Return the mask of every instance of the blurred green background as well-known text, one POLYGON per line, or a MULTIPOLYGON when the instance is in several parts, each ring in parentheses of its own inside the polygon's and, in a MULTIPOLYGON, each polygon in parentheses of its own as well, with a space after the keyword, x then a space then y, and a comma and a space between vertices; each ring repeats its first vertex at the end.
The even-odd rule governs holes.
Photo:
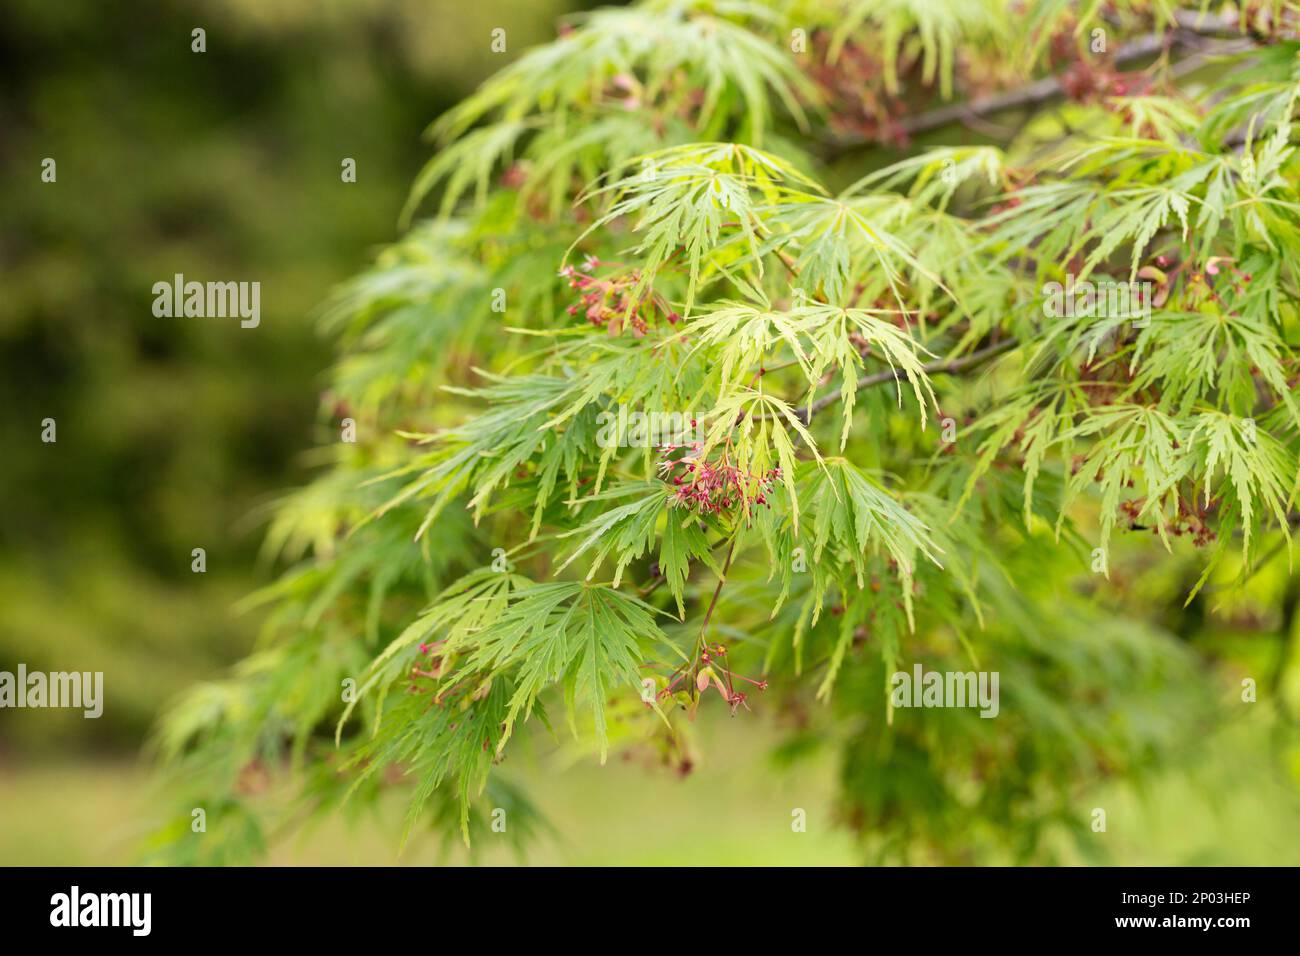
MULTIPOLYGON (((69 814, 103 812, 121 822, 145 778, 136 755, 160 707, 184 686, 216 674, 248 651, 259 622, 232 614, 231 604, 270 577, 259 563, 260 513, 275 495, 305 478, 331 345, 316 334, 312 313, 333 286, 366 264, 376 246, 392 240, 407 187, 429 153, 421 134, 429 122, 522 48, 552 38, 566 0, 432 0, 227 0, 106 4, 92 0, 11 0, 0 18, 0 211, 0 362, 0 494, 9 506, 0 527, 0 669, 104 671, 109 704, 98 721, 58 709, 0 711, 0 863, 72 862, 61 831, 69 814), (179 272, 192 279, 261 282, 261 327, 242 330, 235 321, 154 318, 152 284, 179 272), (508 53, 489 51, 491 29, 508 27, 508 53), (206 549, 207 573, 191 573, 191 549, 206 549), (57 443, 39 440, 45 417, 57 421, 57 443), (206 53, 191 52, 191 30, 206 30, 206 53), (357 182, 341 182, 342 159, 356 160, 357 182), (42 160, 56 160, 57 181, 41 182, 42 160), (56 791, 79 795, 65 808, 47 799, 56 791)), ((122 846, 107 859, 128 859, 122 846)))
MULTIPOLYGON (((98 721, 58 710, 0 711, 0 864, 129 863, 165 805, 140 750, 158 710, 184 686, 220 673, 251 648, 259 621, 232 613, 232 604, 272 576, 258 558, 261 513, 278 492, 303 481, 320 434, 320 394, 332 348, 315 333, 312 313, 331 287, 364 266, 375 247, 396 237, 397 212, 429 148, 420 138, 427 123, 528 45, 553 37, 557 17, 576 6, 561 0, 352 0, 223 0, 112 5, 85 0, 9 0, 0 23, 0 205, 6 226, 0 234, 0 461, 0 669, 104 671, 108 705, 98 721), (241 330, 235 320, 154 318, 151 286, 179 271, 192 278, 261 282, 261 327, 241 330), (509 52, 494 56, 486 41, 496 25, 508 29, 509 52), (191 549, 206 549, 207 573, 191 573, 191 549), (57 420, 57 444, 39 440, 44 418, 57 420), (207 53, 190 52, 193 28, 206 29, 207 53), (342 159, 356 159, 357 183, 340 180, 342 159), (57 182, 40 182, 45 157, 57 162, 57 182)), ((524 755, 538 802, 557 828, 533 862, 850 864, 855 846, 830 816, 836 769, 827 754, 776 772, 778 731, 756 715, 702 723, 699 768, 685 780, 654 766, 581 762, 566 774, 550 773, 554 755, 524 755), (790 832, 792 807, 808 810, 808 833, 790 832)), ((1300 856, 1295 751, 1269 754, 1268 733, 1233 726, 1143 792, 1120 786, 1097 799, 1112 809, 1110 838, 1122 863, 1294 863, 1300 856)), ((272 863, 424 863, 442 859, 438 847, 419 843, 396 855, 401 806, 385 819, 331 822, 273 850, 272 863)))

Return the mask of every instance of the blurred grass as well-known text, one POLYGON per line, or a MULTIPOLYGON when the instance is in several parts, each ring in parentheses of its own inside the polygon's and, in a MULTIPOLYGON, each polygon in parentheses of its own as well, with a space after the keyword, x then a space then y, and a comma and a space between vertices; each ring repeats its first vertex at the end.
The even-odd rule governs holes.
MULTIPOLYGON (((589 760, 558 773, 546 772, 552 755, 513 761, 512 770, 556 830, 529 854, 526 863, 542 865, 852 865, 856 862, 851 835, 831 823, 834 768, 824 761, 803 762, 796 773, 775 774, 763 754, 775 741, 757 722, 736 720, 701 729, 708 760, 684 779, 664 770, 612 759, 604 768, 589 760), (796 806, 807 810, 807 833, 792 833, 791 812, 796 806)), ((133 862, 153 809, 163 805, 146 766, 131 762, 84 761, 6 767, 0 770, 0 864, 117 865, 133 862)), ((431 840, 415 837, 399 857, 398 850, 406 792, 399 791, 377 809, 384 812, 349 825, 339 813, 274 848, 267 861, 272 865, 421 865, 468 862, 467 854, 457 842, 446 855, 431 840)), ((484 864, 518 863, 512 850, 479 846, 484 864)))
MULTIPOLYGON (((557 831, 527 855, 532 865, 835 866, 859 863, 852 834, 834 825, 832 803, 835 769, 823 756, 800 762, 791 772, 776 772, 766 757, 778 738, 757 720, 722 719, 701 727, 701 749, 709 758, 687 777, 614 759, 604 768, 589 760, 560 773, 548 772, 553 755, 525 757, 511 767, 557 831), (791 809, 807 810, 807 832, 791 832, 791 809)), ((1139 865, 1293 865, 1300 861, 1300 807, 1293 784, 1274 773, 1257 717, 1231 725, 1209 742, 1193 767, 1163 774, 1141 793, 1120 782, 1078 798, 1079 813, 1086 818, 1094 805, 1107 809, 1107 832, 1092 835, 1113 854, 1113 863, 1139 865)), ((0 772, 0 864, 115 865, 130 863, 160 801, 146 767, 133 762, 83 761, 4 767, 0 772)), ((272 850, 270 865, 427 865, 468 862, 458 843, 445 855, 433 842, 417 838, 398 856, 404 793, 395 792, 379 813, 350 825, 338 814, 272 850)), ((518 862, 512 851, 481 844, 481 864, 509 865, 518 862)), ((1071 865, 1087 862, 1062 836, 1061 855, 1071 865)), ((1293 747, 1287 759, 1292 777, 1300 775, 1300 751, 1293 747)))

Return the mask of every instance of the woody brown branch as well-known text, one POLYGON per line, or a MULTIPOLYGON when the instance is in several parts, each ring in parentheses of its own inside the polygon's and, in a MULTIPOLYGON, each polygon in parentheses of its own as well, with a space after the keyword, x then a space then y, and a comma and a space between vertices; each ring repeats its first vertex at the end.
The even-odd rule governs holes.
MULTIPOLYGON (((1255 45, 1257 38, 1241 35, 1236 18, 1230 15, 1202 17, 1193 11, 1180 11, 1175 14, 1176 28, 1134 39, 1115 52, 1114 65, 1121 66, 1141 61, 1173 47, 1190 50, 1191 54, 1183 61, 1199 64, 1211 55, 1241 52, 1255 45), (1208 38, 1234 37, 1221 42, 1206 42, 1208 38)), ((892 127, 910 137, 960 122, 969 122, 1012 110, 1037 107, 1065 96, 1062 73, 1043 78, 1023 87, 952 104, 930 111, 900 118, 892 127)), ((824 158, 834 160, 857 149, 883 145, 880 141, 864 134, 851 134, 829 141, 824 148, 824 158)))

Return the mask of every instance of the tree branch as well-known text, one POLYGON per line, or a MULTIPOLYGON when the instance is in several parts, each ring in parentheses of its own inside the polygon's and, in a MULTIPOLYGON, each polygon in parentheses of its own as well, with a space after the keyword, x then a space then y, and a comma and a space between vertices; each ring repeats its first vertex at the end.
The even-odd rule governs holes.
MULTIPOLYGON (((1192 11, 1178 11, 1175 15, 1176 29, 1140 37, 1126 44, 1116 51, 1113 62, 1117 65, 1125 65, 1155 55, 1170 45, 1198 48, 1193 58, 1198 66, 1211 54, 1241 52, 1254 46, 1253 40, 1241 36, 1235 16, 1203 17, 1192 11), (1204 38, 1235 36, 1236 41, 1206 47, 1204 38)), ((1009 110, 1036 107, 1064 96, 1060 75, 1053 75, 1021 87, 901 118, 890 127, 911 136, 960 122, 969 122, 1009 110)), ((832 161, 855 149, 881 145, 880 141, 858 133, 827 142, 824 157, 832 161)))
MULTIPOLYGON (((958 358, 938 360, 922 366, 927 375, 956 374, 978 366, 991 359, 1010 350, 1020 344, 1016 338, 1006 338, 969 354, 958 358)), ((863 376, 856 383, 859 390, 899 379, 899 373, 893 368, 863 376)), ((840 395, 836 392, 818 399, 805 409, 795 412, 806 426, 811 420, 812 416, 837 401, 840 395)))

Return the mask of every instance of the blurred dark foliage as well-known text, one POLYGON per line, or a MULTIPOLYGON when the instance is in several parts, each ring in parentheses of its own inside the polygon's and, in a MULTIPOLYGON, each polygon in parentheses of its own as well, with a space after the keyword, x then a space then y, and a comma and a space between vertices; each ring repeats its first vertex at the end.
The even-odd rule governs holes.
MULTIPOLYGON (((306 474, 301 452, 314 444, 319 392, 332 347, 316 333, 311 313, 333 285, 356 271, 376 245, 392 239, 407 185, 427 155, 422 129, 501 63, 466 38, 518 4, 362 2, 327 11, 298 1, 117 4, 10 0, 0 21, 0 289, 0 499, 0 669, 103 670, 108 701, 103 718, 89 722, 67 712, 6 712, 0 724, 0 755, 15 748, 135 747, 164 699, 191 681, 219 672, 253 642, 257 620, 234 616, 230 606, 265 577, 257 562, 259 507, 306 474), (154 317, 152 285, 180 272, 189 279, 261 282, 261 325, 243 330, 235 319, 154 317), (340 181, 343 158, 356 159, 357 183, 340 181), (191 572, 191 549, 207 552, 207 573, 191 572), (57 443, 41 442, 41 421, 56 419, 57 443), (193 28, 206 29, 206 53, 191 52, 193 28), (57 161, 57 182, 40 181, 44 158, 57 161)), ((540 3, 510 14, 514 50, 550 36, 565 3, 540 3)))

